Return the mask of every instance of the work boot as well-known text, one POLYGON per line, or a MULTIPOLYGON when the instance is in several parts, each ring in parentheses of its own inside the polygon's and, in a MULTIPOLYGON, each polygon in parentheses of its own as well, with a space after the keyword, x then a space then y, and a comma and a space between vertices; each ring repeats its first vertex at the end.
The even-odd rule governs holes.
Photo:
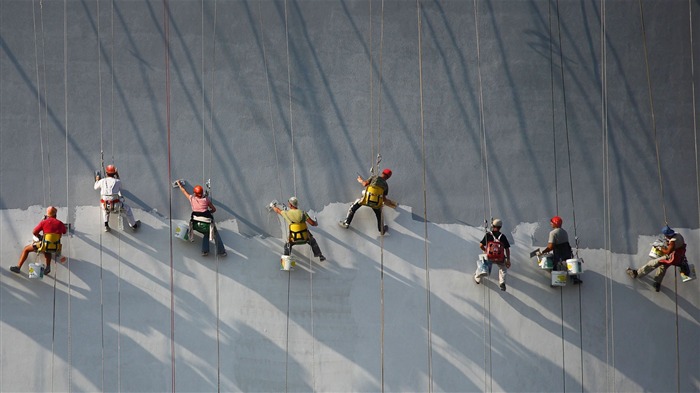
POLYGON ((49 266, 45 268, 44 271, 44 275, 48 275, 51 271, 51 270, 50 266, 49 266))
POLYGON ((326 257, 325 256, 321 254, 319 257, 320 262, 321 261, 325 261, 326 259, 326 257))
POLYGON ((345 221, 346 220, 342 220, 338 222, 339 226, 345 229, 349 228, 350 224, 345 221))
POLYGON ((139 221, 141 220, 137 220, 134 224, 133 226, 130 226, 133 231, 136 231, 139 227, 141 222, 139 221))
POLYGON ((502 291, 506 291, 506 285, 505 283, 501 283, 499 286, 499 287, 502 291))
POLYGON ((110 232, 111 230, 111 229, 108 223, 106 221, 104 227, 104 232, 110 232))
POLYGON ((19 273, 21 272, 19 267, 15 265, 11 266, 10 266, 9 270, 15 273, 19 273))
POLYGON ((476 284, 480 284, 481 278, 476 276, 473 276, 474 280, 476 284))
POLYGON ((201 255, 204 256, 208 256, 208 252, 202 252, 201 255))
POLYGON ((638 275, 637 270, 631 268, 627 268, 626 271, 629 276, 633 279, 637 278, 638 275))
POLYGON ((656 292, 660 292, 661 287, 661 283, 658 282, 654 282, 653 286, 656 292))

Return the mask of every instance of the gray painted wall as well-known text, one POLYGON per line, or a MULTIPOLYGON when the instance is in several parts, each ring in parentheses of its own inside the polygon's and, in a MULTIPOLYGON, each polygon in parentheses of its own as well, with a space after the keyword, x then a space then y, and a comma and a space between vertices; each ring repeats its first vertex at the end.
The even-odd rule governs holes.
POLYGON ((163 1, 4 1, 0 2, 0 162, 1 251, 4 265, 13 260, 39 214, 39 206, 55 204, 80 233, 70 246, 70 257, 83 262, 59 271, 58 293, 47 283, 19 282, 3 267, 2 369, 26 355, 24 347, 38 348, 22 365, 32 369, 48 353, 62 353, 50 384, 23 385, 29 371, 4 372, 1 390, 117 389, 113 368, 138 376, 121 390, 167 390, 170 382, 170 316, 178 330, 175 364, 193 378, 178 377, 178 390, 213 390, 212 381, 224 381, 225 390, 380 390, 384 368, 388 390, 427 390, 434 379, 439 390, 598 390, 699 390, 697 281, 675 288, 669 276, 662 294, 647 293, 648 286, 628 283, 623 268, 642 263, 649 240, 667 220, 695 245, 700 217, 692 81, 691 11, 697 26, 698 3, 683 1, 642 1, 648 54, 645 58, 639 2, 521 1, 420 1, 420 21, 414 1, 169 1, 166 13, 163 1), (323 218, 317 237, 333 261, 298 286, 272 269, 280 246, 281 226, 264 208, 271 199, 285 200, 292 193, 323 218), (392 167, 391 196, 402 204, 395 222, 412 235, 392 235, 385 260, 383 242, 359 232, 339 232, 334 223, 358 193, 357 172, 365 176, 379 151, 383 166, 392 167), (209 179, 230 254, 226 264, 200 263, 195 248, 171 243, 170 220, 185 220, 189 207, 169 182, 177 177, 199 184, 209 179), (577 238, 589 266, 584 287, 551 291, 527 258, 528 248, 546 242, 548 217, 558 213, 577 238), (471 284, 470 277, 480 226, 490 216, 502 217, 515 237, 523 267, 514 268, 507 299, 471 284), (147 226, 141 235, 114 238, 99 235, 92 171, 99 168, 102 150, 105 162, 117 164, 130 202, 147 226), (89 308, 89 324, 42 318, 68 306, 77 315, 89 308), (387 268, 385 324, 378 320, 378 272, 387 268), (344 360, 326 365, 322 353, 308 353, 308 340, 330 348, 344 360), (204 323, 196 311, 216 299, 240 298, 247 307, 204 308, 204 323), (16 332, 28 324, 47 334, 38 347, 16 332), (23 314, 20 297, 40 303, 39 322, 23 314), (134 339, 115 353, 94 356, 94 347, 112 348, 119 337, 134 339), (378 327, 387 326, 385 362, 377 358, 378 327), (211 353, 224 341, 237 356, 219 361, 211 353), (285 366, 288 373, 267 384, 263 369, 285 366), (152 329, 125 332, 130 320, 157 330, 155 342, 147 339, 152 329), (157 379, 139 374, 141 360, 157 366, 157 379), (657 134, 652 126, 646 68, 648 60, 657 134), (315 305, 286 309, 286 294, 315 305), (166 269, 174 258, 175 273, 175 286, 170 288, 166 269), (428 348, 438 353, 430 370, 424 361, 428 348), (288 336, 278 334, 291 314, 294 322, 288 336), (490 337, 481 331, 486 320, 498 327, 490 337), (662 379, 654 378, 657 357, 663 358, 662 379), (676 322, 684 345, 677 349, 673 333, 676 322), (114 303, 103 321, 101 301, 114 303), (428 329, 438 333, 434 342, 424 342, 428 329), (457 344, 466 327, 474 337, 457 344), (77 369, 87 383, 63 371, 77 369), (362 316, 365 304, 372 304, 371 318, 362 316), (85 349, 75 337, 92 337, 85 349), (641 310, 639 314, 619 316, 620 310, 641 310), (684 364, 676 379, 676 357, 684 364), (69 279, 75 273, 86 287, 69 279), (600 40, 603 17, 607 36, 600 40), (166 68, 166 31, 170 50, 166 68), (209 340, 194 340, 205 331, 209 340))

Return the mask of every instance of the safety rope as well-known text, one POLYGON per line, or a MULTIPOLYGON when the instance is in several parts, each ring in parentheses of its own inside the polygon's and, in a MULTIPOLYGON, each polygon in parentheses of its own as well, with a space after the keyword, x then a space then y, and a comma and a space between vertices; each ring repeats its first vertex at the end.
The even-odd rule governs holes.
MULTIPOLYGON (((103 151, 103 119, 102 96, 101 50, 100 7, 100 1, 96 0, 96 20, 97 36, 98 92, 99 117, 100 145, 101 151, 103 151)), ((100 266, 100 312, 101 324, 100 328, 101 348, 101 381, 102 391, 105 391, 104 380, 105 374, 104 359, 105 355, 104 338, 104 277, 103 273, 104 269, 103 264, 102 241, 102 236, 100 233, 100 256, 99 260, 100 266)), ((101 215, 101 211, 97 214, 101 215)))
MULTIPOLYGON (((162 0, 163 8, 164 51, 165 84, 166 122, 167 145, 168 157, 168 183, 172 177, 172 166, 171 161, 172 157, 171 142, 171 119, 170 96, 170 45, 169 12, 168 0, 162 0)), ((170 275, 169 279, 170 293, 170 339, 171 361, 171 388, 173 393, 176 391, 176 377, 175 336, 175 306, 174 283, 174 272, 173 243, 172 236, 169 239, 170 258, 169 263, 170 275)), ((169 223, 169 227, 171 234, 173 229, 172 214, 172 187, 168 193, 169 211, 168 217, 169 223)))
POLYGON ((418 50, 419 90, 420 114, 421 147, 422 151, 422 177, 423 197, 424 205, 423 210, 424 220, 424 244, 426 299, 426 307, 428 335, 428 351, 427 355, 428 369, 428 392, 433 392, 432 353, 432 337, 431 314, 431 295, 430 278, 429 255, 428 227, 427 204, 427 170, 425 140, 424 111, 423 76, 422 51, 422 13, 420 0, 416 0, 417 20, 418 50))
MULTIPOLYGON (((47 89, 46 66, 44 21, 43 14, 43 0, 40 0, 40 24, 41 32, 42 70, 43 82, 44 122, 46 134, 46 155, 47 163, 46 161, 47 168, 51 168, 51 161, 50 159, 51 155, 50 132, 48 128, 48 98, 47 89)), ((52 205, 51 194, 51 171, 47 170, 48 197, 47 204, 52 205)))
MULTIPOLYGON (((289 48, 289 39, 288 16, 288 2, 285 0, 284 3, 285 32, 286 42, 286 58, 288 82, 289 117, 289 127, 291 139, 291 146, 290 151, 295 152, 294 139, 293 114, 292 103, 291 80, 291 72, 289 48)), ((297 195, 296 175, 295 154, 292 153, 292 157, 293 185, 294 195, 297 195)))
MULTIPOLYGON (((204 0, 201 0, 201 43, 202 52, 201 69, 201 87, 202 91, 201 106, 202 130, 202 182, 207 184, 209 193, 209 198, 213 199, 210 183, 212 175, 213 152, 212 143, 214 124, 215 100, 216 74, 216 43, 218 12, 216 0, 213 3, 213 19, 211 67, 211 88, 209 106, 209 138, 206 138, 205 103, 205 75, 204 6, 204 0), (205 161, 208 156, 209 160, 209 165, 207 170, 205 161), (207 139, 208 141, 208 153, 207 150, 207 139)), ((219 244, 215 241, 215 246, 217 250, 215 253, 215 292, 216 326, 217 366, 216 370, 217 376, 217 391, 221 391, 221 366, 220 327, 220 259, 218 251, 219 244)), ((216 231, 215 227, 211 227, 210 231, 216 231)), ((216 238, 221 238, 219 234, 216 238)))
MULTIPOLYGON (((568 117, 568 112, 565 75, 564 73, 565 65, 563 53, 563 46, 561 30, 560 1, 556 0, 556 7, 557 27, 559 48, 560 74, 562 86, 562 98, 567 154, 572 215, 572 220, 574 232, 575 248, 575 258, 579 259, 579 244, 577 232, 575 199, 571 153, 568 117)), ((583 304, 581 286, 578 284, 579 322, 579 349, 581 369, 581 375, 584 375, 583 349, 582 346, 583 342, 582 309, 583 304)), ((584 391, 584 382, 582 378, 581 383, 581 390, 584 391)), ((562 329, 563 327, 563 318, 562 320, 562 329)), ((562 317, 563 315, 563 307, 562 309, 562 317)), ((562 334, 562 339, 565 337, 562 334)))
POLYGON ((36 15, 35 6, 35 0, 32 0, 32 16, 33 24, 34 46, 34 53, 36 80, 36 87, 37 105, 39 125, 40 147, 42 163, 42 176, 43 192, 43 205, 47 206, 46 194, 47 184, 45 156, 43 129, 41 95, 41 83, 39 75, 39 70, 38 47, 36 15))
POLYGON ((268 60, 266 51, 265 38, 265 30, 261 2, 257 2, 259 13, 261 43, 264 66, 266 85, 267 93, 268 109, 270 121, 270 126, 272 133, 273 148, 275 153, 275 167, 277 176, 278 190, 278 196, 281 201, 283 197, 281 174, 277 144, 276 139, 276 130, 274 122, 271 87, 270 84, 268 60))
MULTIPOLYGON (((558 167, 556 137, 556 115, 555 106, 556 102, 554 92, 554 57, 555 59, 554 49, 552 15, 552 2, 548 0, 549 43, 550 53, 550 69, 552 124, 552 151, 554 155, 554 163, 553 167, 554 175, 554 185, 555 207, 556 215, 559 215, 558 182, 558 167)), ((566 357, 564 331, 564 304, 563 291, 559 287, 560 303, 560 309, 561 331, 560 335, 561 347, 561 361, 562 383, 564 391, 566 387, 566 357)), ((561 53, 561 37, 560 35, 559 48, 561 53)), ((563 64, 560 65, 563 69, 563 64)))
POLYGON ((660 189, 660 197, 662 205, 665 225, 668 225, 668 220, 665 201, 663 181, 661 170, 661 165, 660 152, 658 140, 654 106, 650 70, 648 58, 647 38, 642 0, 638 0, 640 16, 641 30, 643 42, 644 58, 645 62, 646 76, 648 91, 651 124, 655 146, 657 165, 657 171, 660 189))
MULTIPOLYGON (((638 0, 640 16, 641 30, 642 35, 646 75, 648 91, 651 123, 655 147, 660 195, 664 218, 665 225, 668 225, 668 219, 666 207, 663 180, 661 169, 661 161, 659 144, 656 124, 649 62, 648 57, 648 48, 643 5, 642 0, 638 0)), ((677 273, 675 268, 675 300, 676 308, 675 315, 676 337, 676 364, 677 390, 680 391, 680 375, 679 370, 680 366, 679 343, 679 335, 678 337, 679 326, 677 284, 677 273)))
POLYGON ((615 283, 613 279, 611 251, 612 243, 610 183, 609 135, 608 120, 607 75, 607 53, 606 5, 605 0, 600 0, 601 17, 600 30, 601 72, 601 106, 602 158, 603 200, 603 238, 605 254, 605 314, 606 356, 606 390, 613 392, 616 379, 614 333, 614 310, 613 291, 615 283))
MULTIPOLYGON (((69 133, 68 90, 68 53, 67 12, 67 0, 64 0, 63 19, 64 24, 63 61, 64 107, 65 150, 65 154, 66 160, 65 164, 66 172, 66 201, 68 218, 70 215, 69 203, 70 199, 68 183, 69 173, 68 149, 69 133)), ((71 365, 68 375, 68 382, 69 390, 72 390, 72 377, 73 373, 72 352, 72 288, 71 263, 70 252, 72 251, 70 237, 70 235, 68 241, 69 249, 69 253, 66 264, 68 275, 68 333, 68 364, 71 365)), ((56 280, 54 280, 54 314, 55 312, 55 304, 56 280)), ((52 390, 53 388, 53 378, 52 380, 52 390)), ((55 261, 56 265, 59 262, 55 261)))
MULTIPOLYGON (((44 208, 50 201, 50 180, 46 176, 46 168, 50 163, 44 161, 45 150, 44 149, 44 130, 42 126, 41 82, 39 75, 38 56, 36 30, 36 15, 35 11, 34 0, 32 0, 32 9, 34 32, 35 64, 36 70, 39 129, 41 143, 42 165, 42 178, 44 198, 44 208), (47 194, 49 198, 47 203, 47 194)), ((51 358, 51 371, 50 384, 53 390, 54 384, 53 373, 55 365, 56 350, 56 305, 57 283, 55 278, 53 282, 52 311, 52 323, 51 358)), ((44 46, 43 31, 43 2, 40 0, 40 23, 42 31, 42 57, 45 52, 43 46, 44 46)), ((45 59, 42 58, 44 82, 45 84, 45 59)), ((68 358, 70 365, 70 350, 68 358)), ((70 372, 69 374, 69 387, 70 385, 70 372)), ((59 261, 54 261, 56 266, 59 261)), ((70 334, 69 336, 69 348, 70 346, 70 334)), ((47 133, 47 143, 48 141, 48 131, 47 133)), ((38 259, 39 253, 36 254, 38 259)))
MULTIPOLYGON (((377 122, 377 156, 381 157, 382 123, 383 85, 383 55, 384 33, 384 0, 382 0, 380 14, 380 37, 379 60, 379 69, 378 82, 379 86, 378 97, 377 122)), ((376 171, 379 172, 379 167, 377 163, 376 171)), ((370 60, 370 68, 371 66, 371 58, 370 60)), ((374 159, 374 155, 370 158, 374 159)))
MULTIPOLYGON (((2 141, 3 129, 3 124, 2 119, 4 119, 2 110, 3 106, 3 81, 0 77, 0 151, 4 151, 4 145, 2 141)), ((3 279, 4 275, 0 275, 0 304, 4 304, 3 302, 4 284, 3 279)), ((3 4, 0 0, 0 26, 4 16, 3 9, 3 4)), ((0 222, 0 239, 3 238, 4 223, 0 222)), ((3 185, 2 176, 0 173, 0 195, 3 195, 3 185)), ((0 342, 5 342, 2 340, 3 336, 3 328, 4 324, 0 324, 0 342)), ((4 370, 4 363, 3 358, 5 357, 0 356, 0 370, 4 370)), ((0 322, 5 320, 3 315, 2 308, 0 308, 0 322)), ((4 72, 2 62, 0 62, 0 75, 4 75, 4 72)), ((2 242, 0 240, 0 254, 4 255, 2 242)), ((0 381, 0 391, 6 391, 3 388, 2 381, 0 381)), ((0 28, 0 36, 2 36, 2 29, 0 28)))
POLYGON ((209 157, 209 170, 208 172, 209 176, 203 177, 203 182, 208 181, 205 179, 211 179, 213 156, 212 143, 214 126, 215 100, 216 74, 216 42, 217 20, 217 1, 214 0, 214 14, 212 40, 212 50, 211 81, 210 106, 209 117, 210 126, 209 129, 210 134, 208 140, 208 146, 209 154, 205 155, 209 157))
POLYGON ((555 209, 556 215, 559 215, 558 186, 558 176, 557 169, 558 165, 557 160, 556 137, 555 105, 556 102, 554 94, 554 55, 552 27, 552 20, 551 1, 548 1, 548 11, 549 33, 550 64, 550 84, 551 98, 552 120, 552 149, 554 156, 554 163, 553 167, 554 171, 555 199, 555 209))
MULTIPOLYGON (((478 100, 479 118, 479 130, 481 157, 480 162, 481 166, 483 206, 484 210, 483 220, 484 232, 488 232, 488 219, 492 217, 492 210, 487 145, 484 110, 483 89, 481 66, 480 41, 479 10, 477 0, 473 0, 473 5, 474 13, 475 39, 477 66, 478 100)), ((482 291, 482 303, 483 305, 482 322, 484 334, 483 340, 484 344, 484 391, 488 391, 492 390, 491 361, 492 356, 491 335, 490 293, 485 285, 482 291)))
MULTIPOLYGON (((372 54, 373 50, 372 23, 372 1, 369 2, 369 57, 370 79, 370 130, 372 170, 372 175, 377 175, 379 171, 379 160, 381 156, 382 107, 383 63, 384 19, 384 0, 382 0, 380 8, 380 30, 378 83, 379 85, 377 114, 376 157, 375 157, 374 142, 375 144, 374 125, 372 122, 374 110, 373 103, 373 58, 372 54)), ((379 243, 380 249, 380 300, 380 377, 381 391, 384 392, 385 386, 385 355, 384 351, 385 325, 385 306, 384 289, 385 285, 384 278, 384 236, 380 235, 379 243)), ((383 230, 385 224, 383 213, 380 216, 380 226, 383 230)))
POLYGON ((375 155, 374 150, 374 127, 373 118, 374 112, 373 103, 373 92, 374 88, 373 81, 373 50, 372 43, 373 45, 372 28, 372 0, 368 0, 369 7, 368 30, 369 31, 368 36, 369 48, 368 52, 369 60, 369 121, 370 143, 370 160, 374 160, 375 155))
MULTIPOLYGON (((111 155, 111 163, 115 162, 115 157, 114 152, 115 148, 114 139, 115 131, 114 123, 115 118, 114 113, 114 85, 115 65, 114 60, 115 56, 114 47, 115 40, 114 25, 114 0, 110 0, 110 5, 110 71, 110 107, 111 155)), ((122 268, 121 247, 122 243, 120 234, 118 245, 117 274, 117 391, 121 393, 121 340, 122 336, 121 309, 121 285, 122 281, 121 274, 122 268)))

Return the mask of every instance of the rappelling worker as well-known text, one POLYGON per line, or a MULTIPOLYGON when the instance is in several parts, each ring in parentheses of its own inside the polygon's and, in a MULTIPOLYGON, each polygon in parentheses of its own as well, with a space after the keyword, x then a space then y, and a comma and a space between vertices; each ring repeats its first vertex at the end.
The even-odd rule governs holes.
POLYGON ((102 179, 100 175, 96 173, 94 188, 96 190, 101 189, 101 201, 105 233, 110 231, 109 221, 110 213, 124 211, 130 228, 135 231, 140 226, 140 221, 135 220, 133 213, 129 205, 124 202, 124 198, 121 194, 121 183, 118 172, 115 166, 110 164, 105 168, 106 178, 102 179))
POLYGON ((49 206, 44 217, 34 229, 33 234, 36 240, 31 244, 24 247, 17 265, 10 266, 10 270, 15 273, 19 273, 30 252, 34 252, 43 253, 46 262, 46 266, 44 270, 45 275, 51 272, 51 266, 52 254, 57 254, 61 252, 60 241, 62 235, 66 233, 67 229, 64 223, 56 218, 57 208, 49 206))
POLYGON ((284 246, 284 255, 289 256, 294 245, 303 244, 309 244, 313 252, 314 257, 318 257, 320 261, 326 260, 320 249, 316 240, 311 234, 307 227, 307 223, 312 226, 316 226, 319 224, 307 214, 308 213, 298 208, 298 200, 294 195, 288 199, 288 210, 281 210, 274 202, 270 206, 273 210, 284 218, 289 228, 287 241, 284 246))
MULTIPOLYGON (((555 216, 550 219, 550 224, 552 228, 549 234, 548 243, 547 247, 543 250, 539 251, 537 255, 545 254, 551 251, 553 254, 554 270, 566 270, 566 261, 574 256, 570 245, 567 231, 562 228, 563 221, 561 217, 555 216)), ((571 275, 574 284, 581 284, 582 280, 576 275, 571 275)))
MULTIPOLYGON (((502 291, 506 291, 506 281, 507 269, 511 267, 510 256, 510 245, 507 237, 500 231, 502 227, 502 220, 497 218, 492 221, 492 230, 486 233, 480 243, 480 248, 486 255, 487 260, 492 263, 497 265, 499 269, 499 287, 502 291)), ((478 274, 475 274, 474 279, 477 284, 481 283, 481 279, 478 274)))
MULTIPOLYGON (((658 248, 662 256, 650 260, 639 269, 626 268, 628 274, 632 279, 642 277, 658 268, 658 270, 653 279, 654 283, 653 285, 656 292, 660 291, 662 281, 666 273, 667 268, 672 265, 681 266, 685 260, 686 248, 686 244, 682 235, 666 225, 661 230, 665 240, 665 245, 658 248)), ((684 267, 687 268, 687 262, 684 267)), ((690 272, 684 272, 685 275, 690 272)))
POLYGON ((384 234, 388 229, 388 225, 383 225, 382 212, 382 208, 384 204, 394 208, 398 205, 387 198, 389 187, 387 181, 392 175, 392 170, 386 167, 381 174, 372 176, 368 179, 363 179, 359 174, 357 180, 364 188, 363 195, 352 204, 349 209, 346 218, 338 223, 342 228, 349 228, 355 213, 361 206, 367 206, 372 208, 376 216, 379 233, 384 234))
POLYGON ((182 184, 182 182, 178 180, 176 184, 189 201, 191 205, 192 211, 190 221, 190 227, 193 228, 204 235, 201 247, 202 256, 207 256, 209 252, 210 243, 210 237, 213 237, 217 251, 217 255, 222 257, 227 255, 224 245, 215 225, 213 214, 217 210, 208 196, 204 196, 204 191, 202 185, 195 185, 192 195, 187 192, 182 184))

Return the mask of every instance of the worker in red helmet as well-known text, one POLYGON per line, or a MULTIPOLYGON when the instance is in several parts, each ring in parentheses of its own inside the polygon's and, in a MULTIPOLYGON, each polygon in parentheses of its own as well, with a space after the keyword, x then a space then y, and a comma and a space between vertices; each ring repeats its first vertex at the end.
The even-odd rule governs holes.
POLYGON ((387 181, 392 175, 391 169, 387 168, 378 175, 371 176, 369 179, 363 179, 359 174, 357 180, 365 189, 361 197, 354 202, 349 209, 346 218, 340 221, 339 225, 344 228, 349 228, 355 213, 361 206, 367 206, 372 208, 376 216, 379 233, 383 234, 388 230, 388 226, 383 224, 382 211, 383 204, 396 208, 397 204, 387 198, 389 187, 387 181))
POLYGON ((15 273, 19 273, 30 252, 43 252, 46 263, 44 274, 49 274, 51 271, 50 264, 51 266, 52 253, 43 247, 43 238, 50 234, 58 234, 59 237, 66 233, 67 229, 64 223, 56 218, 57 210, 54 206, 49 206, 43 219, 33 230, 33 234, 36 240, 31 244, 27 245, 22 251, 20 258, 17 264, 10 267, 10 270, 15 273))
MULTIPOLYGON (((216 208, 211 201, 209 197, 204 195, 204 191, 202 185, 195 185, 193 189, 193 195, 189 194, 183 185, 181 181, 177 180, 176 184, 189 201, 192 209, 191 218, 198 217, 202 217, 210 219, 209 231, 213 231, 213 235, 217 251, 217 255, 222 256, 226 256, 225 247, 219 234, 215 227, 214 222, 213 213, 216 212, 216 208)), ((210 236, 207 235, 203 236, 201 249, 203 257, 208 255, 210 246, 209 241, 210 236)))
POLYGON ((104 224, 104 231, 107 232, 111 231, 109 224, 110 213, 115 212, 124 211, 130 228, 135 231, 140 226, 140 221, 135 220, 133 213, 129 205, 124 202, 124 198, 121 194, 121 183, 117 169, 114 165, 110 164, 105 169, 106 176, 103 180, 98 173, 96 174, 94 188, 96 190, 100 189, 102 212, 104 224))
MULTIPOLYGON (((573 256, 572 249, 570 245, 567 231, 562 228, 563 222, 562 218, 558 216, 555 216, 550 219, 550 224, 552 228, 549 234, 548 243, 547 247, 543 250, 541 250, 540 254, 544 254, 551 251, 553 254, 554 270, 566 270, 566 260, 571 259, 573 256)), ((574 284, 579 284, 583 282, 577 275, 571 275, 574 284)))

